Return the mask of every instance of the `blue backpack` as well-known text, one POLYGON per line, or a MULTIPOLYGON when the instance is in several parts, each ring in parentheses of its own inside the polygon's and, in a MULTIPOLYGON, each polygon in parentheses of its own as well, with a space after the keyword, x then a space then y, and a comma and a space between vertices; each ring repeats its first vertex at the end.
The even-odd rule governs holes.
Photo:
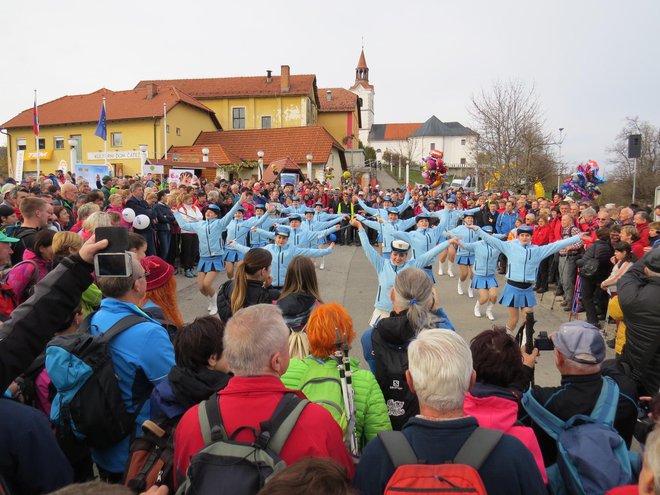
POLYGON ((590 415, 576 415, 564 422, 551 413, 534 398, 530 390, 523 396, 522 403, 530 417, 550 436, 557 442, 557 462, 547 468, 547 472, 551 493, 555 495, 601 495, 615 487, 634 483, 636 478, 635 472, 639 466, 639 455, 629 452, 624 441, 613 426, 618 404, 619 387, 610 377, 602 377, 603 385, 595 406, 590 415))

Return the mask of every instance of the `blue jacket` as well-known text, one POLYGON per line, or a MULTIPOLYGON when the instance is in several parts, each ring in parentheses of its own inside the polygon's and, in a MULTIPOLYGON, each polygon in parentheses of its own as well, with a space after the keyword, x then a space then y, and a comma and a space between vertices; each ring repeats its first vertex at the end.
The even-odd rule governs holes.
POLYGON ((414 260, 409 260, 399 266, 393 265, 389 259, 385 259, 373 248, 369 242, 368 237, 364 229, 358 229, 362 247, 369 261, 375 269, 378 277, 378 288, 375 303, 375 308, 386 311, 392 311, 392 305, 389 292, 393 285, 397 274, 402 271, 408 268, 423 268, 433 263, 434 258, 449 246, 449 242, 445 241, 420 256, 414 260))
POLYGON ((199 252, 201 257, 210 257, 224 255, 224 242, 222 238, 222 234, 227 228, 240 204, 236 202, 226 215, 220 219, 216 219, 190 222, 186 222, 183 215, 176 211, 173 212, 176 219, 182 230, 197 233, 199 240, 199 252))
MULTIPOLYGON (((377 208, 369 207, 362 199, 358 199, 358 203, 362 210, 373 216, 380 216, 381 218, 388 219, 388 213, 386 208, 377 208)), ((407 208, 413 204, 410 201, 410 192, 406 191, 404 198, 401 204, 395 207, 400 215, 407 208)))
MULTIPOLYGON (((288 242, 282 247, 275 244, 268 244, 262 248, 270 252, 272 256, 271 273, 273 277, 273 286, 281 288, 284 284, 285 278, 289 263, 297 256, 304 256, 312 258, 325 256, 331 254, 332 248, 318 249, 301 248, 296 246, 291 246, 288 242)), ((235 243, 227 247, 235 249, 245 254, 251 249, 235 243)))
POLYGON ((475 254, 475 261, 473 267, 474 274, 478 276, 491 276, 497 273, 499 250, 485 243, 483 240, 464 244, 464 249, 475 254))
POLYGON ((362 215, 356 215, 356 218, 366 226, 382 234, 383 238, 383 245, 382 252, 387 253, 391 252, 391 244, 394 239, 393 232, 398 231, 405 231, 414 225, 415 225, 416 221, 415 217, 405 220, 397 220, 391 223, 388 219, 384 224, 377 221, 367 220, 362 215))
POLYGON ((227 243, 232 240, 236 240, 239 244, 247 245, 248 238, 251 228, 255 226, 258 227, 262 225, 268 219, 268 215, 263 215, 259 216, 254 216, 246 220, 240 220, 232 219, 227 226, 227 235, 225 241, 227 243))
POLYGON ((342 214, 332 214, 322 211, 315 211, 314 216, 314 221, 315 221, 319 222, 332 220, 338 218, 342 218, 345 216, 342 214))
MULTIPOLYGON (((105 298, 101 303, 100 309, 92 316, 90 330, 91 335, 101 335, 123 317, 133 314, 138 314, 150 320, 133 326, 116 337, 110 343, 110 352, 114 368, 119 380, 119 386, 127 411, 134 412, 138 401, 145 400, 153 387, 165 379, 175 363, 173 347, 165 328, 149 317, 135 305, 112 298, 105 298), (141 396, 137 397, 138 390, 141 396)), ((129 436, 109 449, 92 449, 92 459, 102 468, 113 473, 123 472, 128 456, 129 436)), ((150 417, 150 405, 147 399, 136 418, 136 434, 139 434, 141 424, 150 417)))
POLYGON ((503 241, 487 233, 478 228, 477 232, 482 240, 487 244, 499 250, 508 258, 506 278, 513 281, 521 283, 535 283, 536 281, 539 264, 547 257, 572 244, 580 242, 579 235, 564 239, 542 246, 528 244, 523 246, 518 240, 507 241, 503 241))
MULTIPOLYGON (((279 224, 288 223, 290 219, 286 218, 279 218, 279 217, 270 215, 269 212, 267 212, 260 216, 254 215, 250 220, 257 218, 266 217, 266 218, 261 225, 261 229, 268 231, 275 223, 279 224)), ((269 240, 269 238, 260 234, 257 232, 250 230, 249 236, 250 247, 261 247, 267 244, 269 240)))
MULTIPOLYGON (((450 230, 449 233, 456 237, 460 237, 461 243, 470 243, 478 241, 478 236, 476 232, 467 228, 465 225, 460 225, 450 230)), ((470 251, 459 245, 457 249, 457 256, 462 256, 467 257, 471 255, 470 251)))
POLYGON ((304 213, 307 206, 303 203, 302 203, 297 206, 291 205, 293 206, 285 207, 281 208, 280 212, 287 214, 299 214, 304 217, 304 213))
POLYGON ((418 229, 408 232, 395 231, 391 234, 393 238, 403 240, 409 243, 412 249, 411 259, 415 259, 430 250, 436 245, 438 244, 440 238, 444 236, 445 232, 439 228, 418 229))
MULTIPOLYGON (((289 231, 290 232, 288 245, 305 248, 314 248, 319 245, 318 241, 337 230, 333 227, 319 231, 309 231, 301 227, 296 229, 290 228, 289 231)), ((276 234, 273 232, 268 232, 261 229, 256 229, 259 234, 272 240, 274 239, 276 234)))
POLYGON ((514 227, 515 229, 515 222, 518 217, 517 213, 514 211, 508 213, 505 211, 498 215, 496 222, 496 232, 503 235, 507 236, 514 227))
POLYGON ((439 224, 437 228, 441 228, 444 230, 449 230, 455 227, 460 219, 469 214, 474 214, 480 211, 480 207, 476 207, 468 210, 458 210, 456 209, 450 210, 446 208, 432 212, 431 212, 424 207, 421 208, 423 212, 439 219, 439 224))

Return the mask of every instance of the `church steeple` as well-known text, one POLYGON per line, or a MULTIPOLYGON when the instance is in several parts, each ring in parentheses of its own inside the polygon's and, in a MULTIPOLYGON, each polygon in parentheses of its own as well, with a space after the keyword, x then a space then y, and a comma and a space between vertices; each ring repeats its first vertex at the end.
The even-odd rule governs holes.
POLYGON ((362 49, 356 70, 356 77, 355 82, 356 86, 359 82, 369 83, 369 69, 367 65, 364 53, 364 49, 362 49))

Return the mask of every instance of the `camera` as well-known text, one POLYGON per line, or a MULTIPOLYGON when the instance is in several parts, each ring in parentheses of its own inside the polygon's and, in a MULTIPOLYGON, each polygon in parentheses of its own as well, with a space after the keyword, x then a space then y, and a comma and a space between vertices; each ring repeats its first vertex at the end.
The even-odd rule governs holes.
POLYGON ((127 228, 121 227, 100 227, 95 230, 95 240, 99 241, 104 239, 108 240, 108 247, 94 256, 95 277, 130 277, 132 273, 133 262, 131 254, 127 250, 129 245, 127 228))
POLYGON ((534 347, 541 351, 550 351, 554 349, 554 345, 552 341, 549 337, 547 331, 540 331, 537 336, 534 340, 534 347))

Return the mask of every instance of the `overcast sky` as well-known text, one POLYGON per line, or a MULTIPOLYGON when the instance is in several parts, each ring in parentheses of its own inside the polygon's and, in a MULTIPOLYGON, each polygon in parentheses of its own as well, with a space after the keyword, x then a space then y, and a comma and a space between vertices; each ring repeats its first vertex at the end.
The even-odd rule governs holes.
POLYGON ((113 90, 131 89, 140 79, 215 77, 265 74, 267 68, 278 74, 280 65, 290 64, 292 74, 315 73, 319 87, 348 87, 352 84, 363 38, 375 96, 375 122, 423 122, 434 113, 441 120, 472 124, 467 110, 471 97, 497 80, 517 79, 535 87, 545 114, 547 129, 558 135, 558 128, 564 127, 563 159, 571 165, 591 158, 606 164, 606 150, 622 127, 626 116, 636 116, 660 126, 660 75, 660 0, 558 0, 552 1, 523 0, 335 1, 252 0, 248 2, 148 0, 70 1, 33 0, 28 2, 0 2, 3 45, 0 84, 0 119, 2 123, 32 105, 33 89, 37 89, 40 104, 67 94, 89 93, 103 87, 113 90))

